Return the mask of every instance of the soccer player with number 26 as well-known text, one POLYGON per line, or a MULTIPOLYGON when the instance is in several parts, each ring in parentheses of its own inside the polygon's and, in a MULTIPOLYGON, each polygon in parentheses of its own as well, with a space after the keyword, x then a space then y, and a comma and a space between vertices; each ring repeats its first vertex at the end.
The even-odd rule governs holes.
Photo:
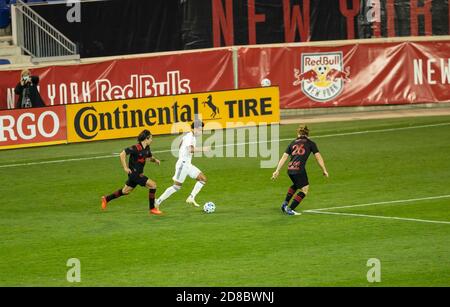
POLYGON ((297 130, 297 138, 290 143, 278 164, 277 168, 273 174, 271 179, 275 179, 279 176, 279 172, 289 157, 292 157, 288 165, 288 175, 293 183, 289 188, 285 200, 282 205, 281 210, 288 215, 301 215, 301 213, 294 211, 300 203, 307 195, 309 187, 309 182, 305 166, 311 152, 313 153, 318 163, 322 170, 324 176, 329 177, 324 161, 319 151, 317 145, 313 141, 309 139, 309 128, 305 125, 300 125, 297 130), (294 199, 289 207, 289 203, 293 197, 294 199))

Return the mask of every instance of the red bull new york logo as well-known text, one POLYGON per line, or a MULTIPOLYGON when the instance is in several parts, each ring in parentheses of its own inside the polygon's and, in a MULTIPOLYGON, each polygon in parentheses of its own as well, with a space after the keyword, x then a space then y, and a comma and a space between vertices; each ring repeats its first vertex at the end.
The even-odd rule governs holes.
POLYGON ((350 67, 343 68, 343 52, 331 52, 329 53, 303 53, 301 56, 301 70, 297 69, 294 69, 294 75, 296 80, 293 83, 294 86, 301 85, 302 92, 313 100, 319 102, 326 102, 331 101, 341 93, 344 86, 344 82, 349 82, 350 67))

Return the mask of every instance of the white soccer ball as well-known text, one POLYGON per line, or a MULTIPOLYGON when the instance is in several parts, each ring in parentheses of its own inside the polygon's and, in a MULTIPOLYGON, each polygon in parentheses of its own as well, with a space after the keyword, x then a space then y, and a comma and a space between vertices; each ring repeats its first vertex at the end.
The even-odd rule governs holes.
POLYGON ((213 213, 215 210, 215 204, 212 202, 208 202, 206 203, 205 203, 203 208, 204 212, 209 213, 213 213))
POLYGON ((270 87, 271 85, 271 81, 267 78, 265 78, 261 80, 261 87, 270 87))

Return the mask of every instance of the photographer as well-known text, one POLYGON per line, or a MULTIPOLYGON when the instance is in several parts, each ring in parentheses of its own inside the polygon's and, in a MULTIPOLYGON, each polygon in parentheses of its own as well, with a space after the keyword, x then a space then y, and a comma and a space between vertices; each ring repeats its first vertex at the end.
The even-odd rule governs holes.
POLYGON ((45 105, 39 93, 37 86, 39 82, 39 77, 35 76, 31 76, 30 71, 28 70, 23 70, 21 74, 21 81, 17 85, 15 89, 15 94, 19 96, 19 98, 16 104, 16 108, 25 108, 40 107, 44 107, 45 105))

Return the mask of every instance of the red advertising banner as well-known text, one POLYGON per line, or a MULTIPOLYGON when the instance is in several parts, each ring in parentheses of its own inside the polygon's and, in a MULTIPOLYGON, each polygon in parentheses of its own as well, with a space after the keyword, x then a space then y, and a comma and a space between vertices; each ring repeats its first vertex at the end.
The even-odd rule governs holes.
POLYGON ((0 149, 6 149, 37 146, 67 143, 67 130, 65 106, 55 106, 57 107, 37 108, 29 109, 7 110, 0 111, 0 149))
POLYGON ((280 108, 307 108, 326 107, 424 103, 450 101, 450 41, 411 42, 372 44, 358 44, 329 47, 316 46, 298 47, 245 48, 239 49, 239 88, 259 86, 264 78, 270 79, 272 85, 278 85, 280 89, 280 108))
MULTIPOLYGON (((77 103, 115 100, 190 93, 234 89, 234 83, 232 59, 232 51, 225 49, 205 51, 197 52, 114 60, 90 64, 54 66, 32 69, 30 74, 39 76, 40 80, 39 87, 40 93, 46 105, 59 105, 77 103)), ((20 78, 20 70, 13 71, 0 71, 0 109, 12 109, 18 98, 14 93, 14 89, 20 78)))

